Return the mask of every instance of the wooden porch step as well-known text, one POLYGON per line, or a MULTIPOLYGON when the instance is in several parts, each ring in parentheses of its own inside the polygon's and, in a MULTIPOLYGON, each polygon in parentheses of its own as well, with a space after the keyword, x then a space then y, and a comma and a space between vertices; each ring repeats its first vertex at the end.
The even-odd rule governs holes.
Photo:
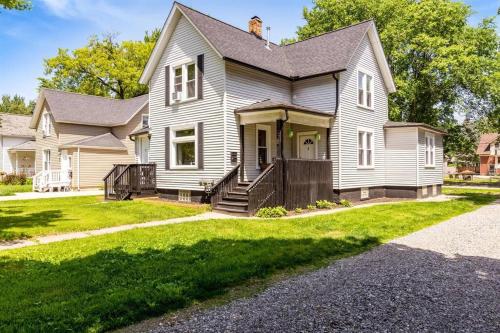
POLYGON ((228 192, 227 198, 236 199, 248 200, 248 194, 245 192, 236 192, 230 191, 232 192, 228 192))
POLYGON ((252 182, 244 181, 242 182, 238 182, 238 186, 243 187, 248 187, 251 183, 252 182))
POLYGON ((242 209, 234 208, 224 207, 217 205, 214 209, 215 211, 219 211, 229 213, 237 214, 243 216, 248 216, 248 210, 246 209, 242 209))
POLYGON ((234 190, 232 192, 242 193, 246 194, 247 188, 247 187, 238 186, 232 189, 234 190))

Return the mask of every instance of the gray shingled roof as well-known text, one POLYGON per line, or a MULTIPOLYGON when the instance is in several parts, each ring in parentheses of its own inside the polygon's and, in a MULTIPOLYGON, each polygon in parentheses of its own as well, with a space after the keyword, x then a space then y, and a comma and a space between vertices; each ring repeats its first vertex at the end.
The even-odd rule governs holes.
POLYGON ((10 148, 9 151, 35 151, 36 149, 36 142, 32 140, 31 140, 10 148))
POLYGON ((409 122, 400 122, 388 121, 384 124, 384 128, 388 128, 409 127, 419 127, 429 129, 433 131, 438 132, 442 134, 446 134, 448 133, 444 130, 437 127, 432 126, 425 123, 409 122))
POLYGON ((181 4, 177 3, 180 9, 210 42, 213 46, 224 58, 247 64, 262 69, 290 78, 306 77, 320 74, 345 70, 353 54, 370 26, 373 25, 373 21, 367 21, 282 47, 270 42, 270 49, 265 48, 266 40, 211 17, 181 4))
POLYGON ((123 100, 67 92, 49 89, 43 89, 43 93, 53 117, 56 122, 83 124, 108 127, 123 125, 127 123, 148 100, 148 94, 129 99, 123 100))
POLYGON ((92 148, 113 149, 126 150, 127 149, 123 143, 111 133, 106 133, 101 135, 87 138, 79 140, 62 145, 63 149, 65 147, 72 147, 92 148))
POLYGON ((29 127, 31 116, 27 115, 21 115, 2 113, 0 116, 0 135, 9 136, 30 137, 34 138, 35 134, 35 130, 29 127))
POLYGON ((150 128, 148 127, 143 127, 145 128, 141 128, 137 130, 136 130, 129 134, 129 136, 136 136, 145 134, 149 134, 150 132, 150 128))
POLYGON ((281 109, 285 109, 291 111, 296 111, 319 115, 324 116, 332 117, 333 114, 326 112, 294 104, 288 102, 272 100, 273 99, 268 99, 242 107, 235 109, 234 113, 244 113, 257 111, 261 111, 281 109))

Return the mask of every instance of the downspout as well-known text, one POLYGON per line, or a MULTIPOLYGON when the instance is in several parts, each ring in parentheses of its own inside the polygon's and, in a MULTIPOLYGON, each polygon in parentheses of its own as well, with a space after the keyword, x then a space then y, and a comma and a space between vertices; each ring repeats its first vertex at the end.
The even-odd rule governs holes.
POLYGON ((333 75, 332 75, 336 83, 335 100, 335 110, 334 115, 336 116, 338 111, 339 101, 339 81, 335 72, 333 75))
POLYGON ((80 191, 80 158, 81 160, 80 155, 80 147, 77 148, 78 160, 78 175, 77 190, 80 191))
POLYGON ((283 201, 283 205, 285 205, 286 201, 286 187, 287 189, 286 182, 286 171, 285 160, 283 154, 284 138, 284 134, 285 124, 289 119, 288 111, 289 110, 285 109, 285 118, 282 123, 280 138, 281 143, 280 144, 280 154, 282 161, 282 183, 283 201))

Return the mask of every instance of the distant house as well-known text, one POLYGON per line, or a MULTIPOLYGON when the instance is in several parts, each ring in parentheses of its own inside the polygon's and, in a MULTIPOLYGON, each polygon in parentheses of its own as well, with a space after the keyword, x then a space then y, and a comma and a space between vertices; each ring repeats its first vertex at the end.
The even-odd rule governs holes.
POLYGON ((48 89, 42 89, 38 98, 34 113, 29 126, 36 131, 36 142, 35 146, 36 156, 36 174, 34 181, 36 190, 47 190, 58 187, 70 187, 76 189, 98 187, 102 186, 102 179, 114 164, 148 163, 149 139, 148 96, 145 95, 126 100, 122 100, 71 93, 48 89))
POLYGON ((439 194, 443 178, 443 131, 422 123, 401 123, 388 121, 388 95, 396 89, 374 22, 367 21, 282 47, 266 40, 262 33, 262 20, 256 16, 249 20, 249 30, 245 31, 175 2, 140 80, 150 88, 151 145, 150 160, 157 165, 157 189, 163 195, 174 200, 191 201, 210 200, 215 209, 251 213, 262 207, 278 205, 294 208, 319 199, 347 199, 355 201, 383 197, 425 197, 439 194))
POLYGON ((500 175, 500 134, 496 133, 489 133, 481 135, 479 143, 476 152, 480 158, 480 175, 500 175))
POLYGON ((35 131, 29 127, 30 120, 31 116, 27 115, 22 115, 2 113, 0 116, 0 172, 4 174, 24 174, 31 177, 35 171, 35 131))

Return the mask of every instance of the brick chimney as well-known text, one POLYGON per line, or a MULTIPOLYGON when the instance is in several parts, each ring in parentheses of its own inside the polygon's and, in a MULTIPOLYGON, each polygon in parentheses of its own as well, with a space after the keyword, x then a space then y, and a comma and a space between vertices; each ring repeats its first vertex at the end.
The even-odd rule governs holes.
POLYGON ((259 38, 262 38, 262 20, 257 16, 255 16, 251 18, 249 22, 249 32, 255 35, 259 38))

